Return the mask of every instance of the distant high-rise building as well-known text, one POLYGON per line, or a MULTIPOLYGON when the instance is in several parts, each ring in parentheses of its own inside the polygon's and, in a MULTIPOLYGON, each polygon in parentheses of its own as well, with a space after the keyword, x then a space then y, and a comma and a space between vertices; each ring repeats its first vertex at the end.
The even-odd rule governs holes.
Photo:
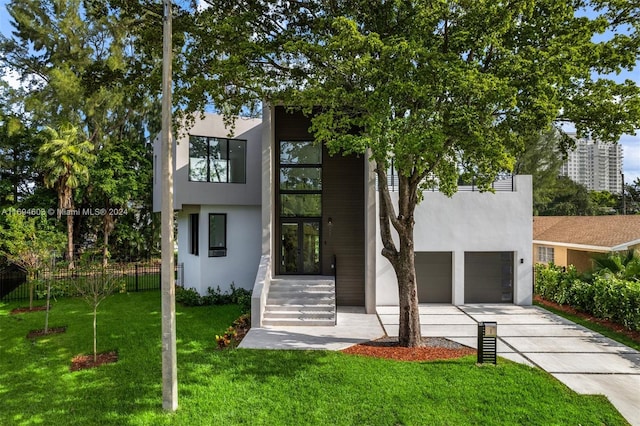
POLYGON ((621 193, 623 185, 622 177, 623 163, 623 156, 621 144, 606 143, 589 139, 578 139, 575 133, 568 134, 575 139, 576 148, 569 152, 567 161, 563 165, 560 172, 561 176, 567 176, 575 182, 585 185, 589 190, 604 191, 608 191, 612 193, 621 193))

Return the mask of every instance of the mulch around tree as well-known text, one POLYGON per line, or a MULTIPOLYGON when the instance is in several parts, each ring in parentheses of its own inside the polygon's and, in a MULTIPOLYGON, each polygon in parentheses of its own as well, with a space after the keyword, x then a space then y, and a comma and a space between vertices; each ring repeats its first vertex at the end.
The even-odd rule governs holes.
POLYGON ((575 315, 592 323, 598 324, 613 331, 624 335, 636 342, 640 343, 640 331, 629 330, 622 325, 606 319, 602 319, 576 309, 567 305, 561 305, 551 301, 544 299, 537 295, 534 296, 534 301, 544 306, 548 306, 560 311, 575 315))
POLYGON ((49 328, 46 334, 44 330, 45 329, 34 330, 30 331, 25 338, 30 339, 34 339, 38 337, 46 336, 54 334, 58 334, 63 333, 66 331, 66 326, 62 326, 60 327, 49 327, 49 328))
POLYGON ((423 337, 421 346, 412 348, 400 347, 396 337, 383 337, 383 338, 355 345, 341 351, 342 352, 348 354, 405 361, 428 361, 454 359, 476 354, 476 350, 461 344, 452 341, 445 338, 435 337, 423 337))
POLYGON ((94 358, 93 354, 87 355, 78 355, 73 358, 70 368, 70 371, 76 371, 98 367, 105 364, 114 363, 118 361, 118 355, 117 351, 111 351, 97 354, 97 361, 94 362, 94 358))
MULTIPOLYGON (((46 306, 35 306, 32 308, 26 307, 22 307, 16 308, 10 311, 10 314, 13 315, 24 313, 33 312, 44 311, 46 310, 46 306)), ((49 309, 53 308, 52 307, 51 305, 49 309)))

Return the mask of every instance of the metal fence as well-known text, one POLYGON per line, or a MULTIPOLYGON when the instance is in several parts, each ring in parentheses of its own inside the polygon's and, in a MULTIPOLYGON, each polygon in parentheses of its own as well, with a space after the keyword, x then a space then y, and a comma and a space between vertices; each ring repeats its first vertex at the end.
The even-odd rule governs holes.
MULTIPOLYGON (((52 294, 60 296, 73 296, 77 294, 76 287, 80 280, 84 280, 89 276, 97 274, 107 274, 111 276, 122 278, 122 290, 129 292, 137 292, 161 289, 161 264, 156 262, 133 263, 111 264, 106 267, 98 264, 87 267, 70 269, 66 267, 46 268, 40 271, 34 282, 34 299, 43 297, 49 281, 52 285, 52 294)), ((29 299, 29 285, 26 281, 26 274, 15 267, 0 271, 0 300, 9 301, 29 299)), ((176 282, 181 285, 183 273, 183 264, 176 264, 175 271, 176 282)))

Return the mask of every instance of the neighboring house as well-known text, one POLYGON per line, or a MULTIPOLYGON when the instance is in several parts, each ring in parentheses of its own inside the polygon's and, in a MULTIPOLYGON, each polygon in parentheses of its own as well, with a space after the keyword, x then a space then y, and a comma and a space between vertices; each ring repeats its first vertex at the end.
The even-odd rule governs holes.
MULTIPOLYGON (((174 197, 178 220, 178 262, 184 263, 184 285, 205 292, 207 287, 219 285, 224 291, 232 281, 238 286, 253 288, 252 322, 256 325, 292 323, 285 318, 303 319, 305 324, 335 322, 335 306, 358 306, 373 314, 377 306, 398 304, 397 282, 391 265, 381 254, 375 174, 367 155, 330 156, 325 148, 314 144, 308 129, 311 121, 300 113, 291 113, 281 106, 264 109, 262 121, 239 119, 234 138, 246 142, 246 180, 234 183, 220 179, 214 170, 226 170, 227 176, 234 175, 232 154, 218 156, 218 138, 226 138, 227 132, 220 117, 208 114, 181 138, 177 148, 174 197), (332 305, 334 314, 325 316, 319 312, 332 305)), ((496 193, 481 193, 471 187, 462 187, 451 199, 438 192, 427 192, 416 210, 415 245, 419 299, 420 303, 499 303, 532 304, 532 189, 530 176, 517 176, 496 183, 496 193)), ((158 181, 154 179, 154 195, 160 195, 158 181)))
POLYGON ((553 263, 560 266, 574 265, 579 272, 586 272, 592 268, 592 258, 598 254, 640 249, 640 215, 619 215, 615 216, 536 216, 533 220, 533 247, 535 259, 535 263, 553 263))

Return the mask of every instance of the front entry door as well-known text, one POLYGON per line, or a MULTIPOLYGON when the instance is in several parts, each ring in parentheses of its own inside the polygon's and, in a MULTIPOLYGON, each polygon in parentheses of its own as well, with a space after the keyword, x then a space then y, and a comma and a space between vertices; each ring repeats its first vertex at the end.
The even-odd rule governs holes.
POLYGON ((320 261, 321 257, 320 252, 320 221, 313 219, 292 219, 281 222, 281 257, 280 274, 320 274, 320 261))

